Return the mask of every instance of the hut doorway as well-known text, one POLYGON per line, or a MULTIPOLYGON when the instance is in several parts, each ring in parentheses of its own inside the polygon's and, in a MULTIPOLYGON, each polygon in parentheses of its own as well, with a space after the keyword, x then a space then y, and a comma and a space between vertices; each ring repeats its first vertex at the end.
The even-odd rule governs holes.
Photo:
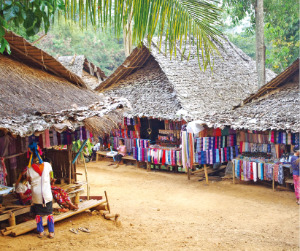
POLYGON ((163 120, 155 119, 142 118, 140 119, 141 123, 141 130, 140 135, 142 139, 150 139, 152 145, 153 145, 158 137, 159 131, 161 129, 165 129, 165 125, 163 120), (151 128, 151 134, 148 133, 148 129, 151 128))

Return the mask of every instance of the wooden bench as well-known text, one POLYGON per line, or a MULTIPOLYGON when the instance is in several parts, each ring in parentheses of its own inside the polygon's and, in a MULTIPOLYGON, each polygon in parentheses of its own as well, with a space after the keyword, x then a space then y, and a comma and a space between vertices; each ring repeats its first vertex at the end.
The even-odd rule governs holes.
MULTIPOLYGON (((110 151, 97 151, 96 154, 96 161, 98 161, 104 158, 113 158, 113 156, 109 156, 106 154, 110 151)), ((122 158, 121 162, 122 164, 124 163, 123 160, 130 161, 136 163, 137 167, 139 167, 139 161, 138 161, 134 158, 132 157, 134 156, 127 155, 123 157, 122 158)))

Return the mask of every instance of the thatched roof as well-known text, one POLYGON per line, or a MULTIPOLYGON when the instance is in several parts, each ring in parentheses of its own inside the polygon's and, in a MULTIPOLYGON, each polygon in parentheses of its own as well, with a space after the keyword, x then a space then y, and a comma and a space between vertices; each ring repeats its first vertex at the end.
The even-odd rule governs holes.
MULTIPOLYGON (((177 98, 173 87, 153 57, 150 54, 143 67, 139 69, 125 78, 118 81, 118 87, 106 92, 105 95, 116 97, 125 97, 130 101, 132 108, 129 112, 123 114, 128 117, 136 116, 140 117, 144 116, 149 117, 153 117, 155 114, 155 118, 169 119, 174 120, 179 119, 175 112, 182 108, 177 98)), ((137 47, 135 50, 139 50, 137 47)))
POLYGON ((261 88, 253 95, 244 100, 244 105, 236 108, 232 112, 228 112, 227 116, 218 117, 216 124, 229 125, 236 129, 265 130, 290 130, 294 132, 300 132, 300 120, 299 113, 300 109, 299 76, 299 58, 293 64, 284 71, 261 88))
POLYGON ((107 78, 105 74, 101 69, 90 62, 88 60, 84 55, 75 55, 73 56, 62 56, 58 57, 58 61, 64 65, 65 67, 78 76, 83 79, 83 80, 89 88, 93 90, 94 89, 103 81, 107 78))
POLYGON ((9 40, 12 51, 11 55, 0 55, 0 69, 1 73, 0 78, 0 130, 8 131, 15 135, 25 136, 51 128, 61 131, 68 129, 72 130, 81 125, 90 125, 95 128, 94 120, 101 122, 95 131, 107 131, 115 124, 114 120, 118 112, 124 105, 127 106, 127 102, 123 99, 116 99, 105 97, 86 89, 82 80, 66 69, 57 61, 53 58, 46 61, 49 65, 44 62, 39 63, 38 59, 37 52, 44 57, 44 52, 31 45, 23 39, 25 46, 21 46, 19 37, 10 32, 5 37, 18 38, 9 40), (112 119, 108 118, 109 112, 112 112, 112 119), (65 72, 68 77, 60 77, 65 72), (55 68, 56 64, 60 67, 55 68), (94 118, 93 121, 88 118, 94 118))
MULTIPOLYGON (((184 53, 177 47, 177 56, 170 59, 169 52, 164 50, 164 42, 160 51, 157 43, 152 42, 151 51, 147 49, 146 44, 141 48, 136 48, 120 67, 106 80, 95 90, 120 97, 128 97, 129 101, 138 104, 151 106, 152 101, 159 99, 164 92, 160 93, 159 86, 155 77, 156 72, 160 69, 169 85, 170 94, 168 99, 158 103, 155 110, 153 109, 148 112, 151 117, 164 118, 182 118, 188 121, 195 120, 203 120, 204 123, 209 123, 213 121, 213 117, 217 114, 221 114, 240 104, 245 98, 257 91, 257 80, 256 65, 254 61, 234 45, 226 38, 224 38, 223 48, 219 48, 222 57, 217 55, 213 56, 212 61, 214 62, 213 73, 209 67, 205 72, 200 70, 196 53, 196 48, 192 46, 190 59, 187 62, 188 50, 184 53), (143 77, 143 81, 137 80, 140 72, 145 71, 145 69, 151 62, 154 66, 143 77), (147 83, 149 92, 143 96, 142 82, 147 83), (138 98, 134 102, 128 93, 135 93, 138 98), (159 111, 167 111, 167 114, 159 111), (150 56, 154 60, 149 60, 150 56)), ((276 75, 268 69, 266 79, 270 80, 276 75)), ((136 115, 134 111, 132 115, 136 115)))
POLYGON ((86 87, 86 86, 83 80, 75 74, 68 70, 63 65, 50 55, 44 51, 36 47, 22 37, 17 35, 10 31, 6 31, 5 38, 9 43, 11 50, 11 57, 24 63, 30 65, 39 69, 45 70, 65 79, 72 83, 82 87, 86 87))

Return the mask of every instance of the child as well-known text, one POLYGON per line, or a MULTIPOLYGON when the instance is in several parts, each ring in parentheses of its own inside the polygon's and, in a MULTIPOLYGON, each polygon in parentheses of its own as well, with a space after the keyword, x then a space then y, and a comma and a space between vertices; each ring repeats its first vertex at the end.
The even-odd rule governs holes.
POLYGON ((120 139, 119 142, 119 147, 117 148, 118 152, 118 154, 114 156, 114 160, 118 162, 116 166, 115 167, 115 168, 119 168, 118 167, 122 159, 122 157, 124 157, 125 156, 127 151, 126 148, 125 144, 124 139, 120 139))
POLYGON ((299 163, 300 161, 299 156, 300 150, 299 152, 299 147, 297 144, 294 148, 294 156, 292 156, 291 161, 292 166, 293 170, 293 174, 294 186, 295 193, 297 201, 296 202, 299 206, 300 204, 300 187, 299 170, 299 163))
POLYGON ((17 182, 16 183, 16 192, 19 198, 20 203, 23 205, 30 205, 31 203, 32 198, 31 193, 31 187, 28 181, 27 172, 27 168, 25 168, 20 175, 20 176, 17 182))

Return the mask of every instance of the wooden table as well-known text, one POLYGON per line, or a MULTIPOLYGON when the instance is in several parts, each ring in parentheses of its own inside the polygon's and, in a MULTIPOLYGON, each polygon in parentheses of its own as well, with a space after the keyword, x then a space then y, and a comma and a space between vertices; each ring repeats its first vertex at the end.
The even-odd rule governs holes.
MULTIPOLYGON (((98 161, 104 158, 113 158, 113 156, 109 156, 106 154, 110 152, 108 151, 97 151, 96 154, 96 161, 98 161)), ((123 160, 130 161, 136 163, 136 166, 139 167, 140 165, 139 161, 138 161, 134 158, 132 157, 134 156, 127 155, 123 157, 122 158, 121 162, 122 164, 124 163, 123 160)))

